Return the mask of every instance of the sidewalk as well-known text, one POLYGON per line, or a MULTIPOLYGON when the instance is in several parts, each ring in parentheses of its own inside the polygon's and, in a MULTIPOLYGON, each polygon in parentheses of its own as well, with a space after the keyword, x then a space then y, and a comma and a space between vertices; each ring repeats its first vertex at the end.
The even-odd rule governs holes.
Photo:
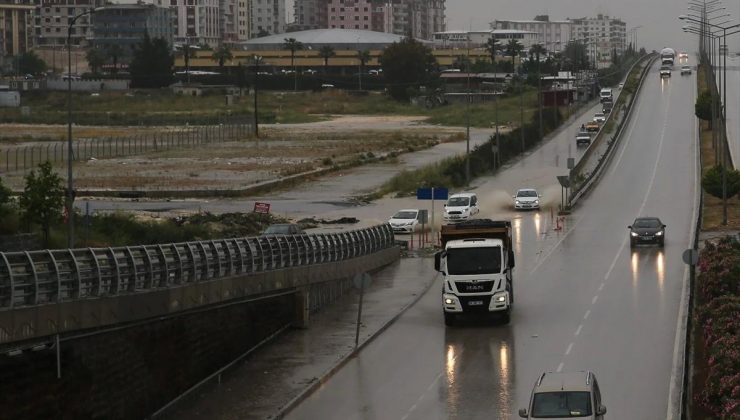
MULTIPOLYGON (((353 354, 359 292, 352 292, 316 315, 312 315, 309 328, 304 330, 290 329, 257 351, 244 362, 223 375, 220 384, 213 383, 206 385, 168 412, 163 418, 182 419, 264 419, 279 416, 281 410, 293 403, 298 402, 312 386, 319 384, 353 354)), ((431 258, 404 258, 372 276, 373 280, 371 286, 364 295, 360 336, 360 346, 367 343, 396 319, 431 287, 436 278, 431 258)))

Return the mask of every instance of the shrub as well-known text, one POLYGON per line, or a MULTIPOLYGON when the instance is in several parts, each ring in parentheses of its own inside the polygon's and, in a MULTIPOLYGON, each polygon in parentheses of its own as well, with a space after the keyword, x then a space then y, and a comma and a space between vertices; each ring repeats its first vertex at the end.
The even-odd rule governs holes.
MULTIPOLYGON (((722 198, 722 171, 721 166, 714 166, 709 168, 702 178, 702 186, 707 193, 718 198, 722 198)), ((740 193, 740 171, 727 168, 726 171, 726 195, 728 199, 740 193)))

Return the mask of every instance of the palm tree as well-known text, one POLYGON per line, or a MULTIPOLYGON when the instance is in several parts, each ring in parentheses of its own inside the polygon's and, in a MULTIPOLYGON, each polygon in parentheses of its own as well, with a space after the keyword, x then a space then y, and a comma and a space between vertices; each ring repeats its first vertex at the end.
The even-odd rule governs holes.
POLYGON ((529 50, 530 55, 535 55, 536 59, 537 67, 538 97, 539 118, 539 136, 541 140, 544 134, 543 129, 543 101, 541 85, 541 81, 540 56, 546 54, 547 50, 540 44, 535 44, 531 46, 530 51, 529 50))
POLYGON ((508 43, 506 47, 507 54, 512 57, 512 66, 516 72, 516 67, 515 60, 516 56, 523 50, 523 46, 515 39, 511 39, 508 43))
POLYGON ((111 44, 106 47, 106 52, 107 56, 111 59, 113 65, 112 74, 116 74, 118 69, 117 67, 119 58, 124 54, 124 50, 120 45, 116 44, 111 44))
POLYGON ((361 80, 363 70, 365 65, 369 60, 370 62, 371 56, 369 50, 358 50, 357 52, 358 56, 357 56, 360 63, 359 75, 358 76, 359 86, 359 90, 362 90, 362 82, 361 84, 362 78, 361 80))
POLYGON ((225 62, 233 59, 233 55, 231 51, 228 47, 224 45, 220 45, 217 49, 213 51, 212 55, 212 59, 218 62, 219 70, 223 75, 223 70, 225 62))
POLYGON ((495 73, 495 68, 496 62, 495 64, 496 51, 500 49, 499 45, 499 40, 492 35, 487 42, 485 46, 486 51, 488 52, 491 58, 491 62, 493 66, 495 73))
POLYGON ((545 55, 548 51, 540 44, 534 44, 530 49, 529 53, 530 55, 534 55, 536 60, 538 71, 539 73, 541 55, 545 55))
POLYGON ((291 51, 291 66, 293 70, 294 74, 294 91, 297 91, 297 74, 294 63, 295 63, 295 52, 304 48, 304 44, 294 38, 285 38, 284 40, 283 49, 291 51))
POLYGON ((323 58, 324 62, 325 74, 328 73, 328 63, 330 58, 335 56, 335 50, 330 46, 324 46, 320 48, 319 52, 319 56, 323 58))

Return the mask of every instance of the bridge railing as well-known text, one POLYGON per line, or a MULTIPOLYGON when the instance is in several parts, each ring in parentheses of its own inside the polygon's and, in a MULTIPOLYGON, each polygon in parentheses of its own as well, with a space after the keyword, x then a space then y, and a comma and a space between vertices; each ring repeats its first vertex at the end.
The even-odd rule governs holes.
POLYGON ((71 249, 0 253, 0 310, 77 300, 146 292, 187 284, 234 276, 299 266, 335 262, 373 253, 394 246, 394 235, 388 224, 337 233, 297 235, 277 235, 128 247, 71 249))

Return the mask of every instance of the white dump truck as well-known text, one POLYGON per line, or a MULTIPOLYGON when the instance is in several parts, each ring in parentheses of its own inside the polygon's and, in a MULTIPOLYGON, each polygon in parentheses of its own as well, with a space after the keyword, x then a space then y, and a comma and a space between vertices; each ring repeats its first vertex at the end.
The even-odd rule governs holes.
POLYGON ((495 221, 488 219, 474 219, 454 225, 444 225, 441 229, 442 250, 435 255, 435 269, 442 274, 444 286, 442 299, 444 315, 446 325, 452 325, 459 317, 467 315, 498 315, 505 324, 509 322, 514 298, 513 271, 515 264, 512 246, 511 221, 495 221))

